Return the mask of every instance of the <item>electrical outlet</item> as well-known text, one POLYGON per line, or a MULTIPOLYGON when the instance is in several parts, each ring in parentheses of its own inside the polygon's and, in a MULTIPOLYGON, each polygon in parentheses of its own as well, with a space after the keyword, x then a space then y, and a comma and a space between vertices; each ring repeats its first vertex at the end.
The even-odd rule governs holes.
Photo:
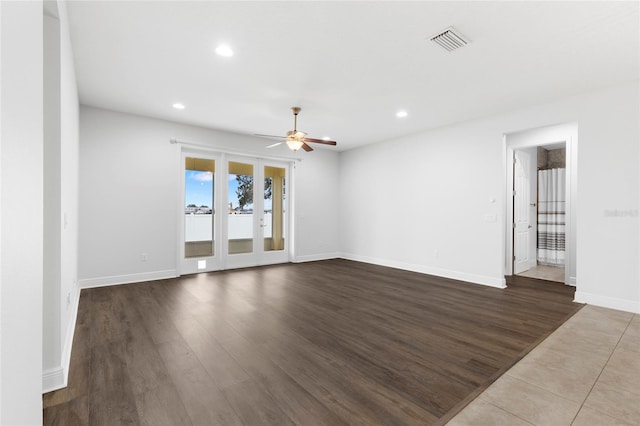
POLYGON ((141 261, 143 262, 147 262, 149 259, 149 255, 146 253, 141 253, 140 256, 141 261))
POLYGON ((71 294, 72 293, 68 292, 67 297, 67 307, 69 307, 71 303, 71 294))
POLYGON ((439 250, 435 249, 437 250, 434 250, 434 258, 437 259, 439 258, 439 250))
POLYGON ((488 214, 484 216, 484 218, 485 222, 489 223, 493 223, 497 222, 497 216, 494 214, 488 214))

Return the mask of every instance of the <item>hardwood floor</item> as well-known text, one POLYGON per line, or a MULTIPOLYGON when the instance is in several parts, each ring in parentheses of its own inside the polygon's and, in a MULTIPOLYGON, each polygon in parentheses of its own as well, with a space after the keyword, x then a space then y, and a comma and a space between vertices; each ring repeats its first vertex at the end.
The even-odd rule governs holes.
POLYGON ((443 424, 582 306, 572 302, 574 288, 515 276, 504 290, 345 260, 298 263, 194 275, 175 279, 82 290, 67 388, 44 395, 44 423, 60 425, 182 425, 443 424))

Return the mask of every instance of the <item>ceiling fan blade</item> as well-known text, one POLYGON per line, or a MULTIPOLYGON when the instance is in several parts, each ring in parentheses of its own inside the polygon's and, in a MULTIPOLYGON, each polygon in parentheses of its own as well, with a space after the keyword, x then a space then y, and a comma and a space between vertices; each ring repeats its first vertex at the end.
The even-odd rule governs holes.
POLYGON ((279 145, 285 143, 292 149, 295 151, 301 148, 308 153, 314 150, 308 143, 316 143, 334 146, 338 144, 336 141, 321 139, 307 138, 305 132, 299 131, 297 129, 297 117, 301 110, 301 107, 291 107, 294 117, 294 129, 287 132, 285 136, 281 136, 260 134, 254 134, 254 136, 274 139, 278 139, 281 141, 268 146, 265 148, 271 148, 279 145))
POLYGON ((326 140, 310 138, 305 137, 303 140, 306 142, 318 143, 335 146, 337 143, 336 141, 326 140))
POLYGON ((260 134, 254 134, 254 136, 262 137, 267 138, 285 139, 287 137, 283 136, 268 135, 260 134))

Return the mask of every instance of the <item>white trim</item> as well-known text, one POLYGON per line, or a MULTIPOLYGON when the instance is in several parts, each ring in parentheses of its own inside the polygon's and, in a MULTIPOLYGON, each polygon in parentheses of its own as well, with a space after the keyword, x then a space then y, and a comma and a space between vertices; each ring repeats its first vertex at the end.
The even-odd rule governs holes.
POLYGON ((62 359, 62 363, 65 374, 64 386, 66 386, 68 381, 73 341, 75 333, 78 312, 80 300, 80 295, 81 291, 78 285, 75 290, 76 292, 75 302, 73 308, 67 327, 66 337, 63 348, 62 359))
POLYGON ((293 258, 292 263, 300 263, 316 261, 335 259, 341 257, 339 253, 334 252, 332 253, 326 253, 311 255, 298 256, 293 258))
POLYGON ((189 141, 179 140, 173 137, 168 141, 172 144, 178 144, 184 146, 188 146, 200 148, 215 153, 240 156, 247 157, 252 157, 257 158, 263 160, 284 161, 289 162, 301 162, 303 158, 296 157, 294 158, 290 157, 268 156, 264 156, 256 153, 244 152, 236 152, 230 151, 226 148, 218 147, 201 143, 193 142, 189 141))
POLYGON ((182 147, 180 154, 179 176, 180 188, 178 192, 177 215, 178 228, 177 226, 176 276, 205 272, 209 272, 223 269, 221 260, 222 246, 222 238, 215 238, 214 243, 214 254, 211 256, 204 256, 197 258, 185 258, 185 236, 184 232, 185 226, 185 159, 188 157, 195 157, 214 161, 215 167, 215 172, 213 175, 213 186, 214 190, 213 203, 212 207, 214 211, 213 236, 222 236, 222 226, 221 221, 223 216, 217 213, 226 211, 226 186, 221 184, 220 176, 226 175, 226 169, 221 169, 225 166, 224 155, 193 149, 182 147), (197 260, 206 260, 208 267, 204 270, 197 270, 197 260))
POLYGON ((42 394, 66 387, 68 383, 68 377, 69 373, 73 341, 75 332, 80 299, 80 287, 75 288, 76 295, 75 300, 67 327, 66 339, 64 343, 62 356, 61 365, 44 371, 42 377, 42 394))
POLYGON ((503 239, 504 243, 502 248, 502 252, 504 261, 504 275, 512 275, 513 273, 513 209, 513 172, 514 150, 507 141, 507 134, 503 134, 503 148, 504 152, 503 157, 503 166, 504 178, 503 182, 504 188, 503 194, 504 198, 503 202, 504 210, 504 223, 503 230, 504 234, 503 239))
MULTIPOLYGON (((504 165, 503 169, 505 176, 503 183, 504 210, 505 218, 503 225, 504 239, 503 237, 504 275, 508 276, 513 274, 512 260, 513 256, 512 242, 513 238, 513 202, 512 191, 513 169, 511 163, 515 150, 548 145, 552 142, 564 142, 566 150, 566 190, 567 198, 565 220, 566 237, 565 250, 566 259, 564 284, 571 284, 571 274, 576 272, 570 269, 577 268, 576 255, 576 240, 577 231, 574 221, 576 216, 577 196, 577 158, 578 126, 577 122, 568 122, 560 124, 515 131, 503 134, 503 155, 504 165), (529 140, 524 141, 512 140, 526 134, 531 135, 529 140)), ((574 279, 573 285, 577 285, 574 279)))
POLYGON ((616 298, 594 294, 577 291, 575 291, 574 302, 583 303, 617 310, 640 314, 640 302, 616 298))
POLYGON ((80 289, 124 284, 157 280, 173 278, 177 277, 177 269, 170 269, 172 270, 157 271, 142 273, 93 278, 79 280, 80 289))
POLYGON ((577 278, 572 276, 568 278, 570 279, 569 280, 568 284, 575 287, 577 286, 577 278))
POLYGON ((498 288, 506 288, 506 279, 466 273, 462 272, 413 264, 397 261, 342 253, 341 257, 345 259, 405 270, 415 272, 472 283, 498 288))
POLYGON ((42 378, 42 394, 52 391, 63 388, 67 386, 67 377, 68 369, 65 370, 61 365, 57 367, 53 368, 43 371, 42 378))
POLYGON ((288 247, 288 258, 290 262, 295 262, 296 257, 295 255, 297 246, 296 241, 297 235, 294 223, 297 216, 296 211, 296 199, 298 198, 296 195, 296 165, 294 161, 288 169, 289 174, 288 187, 287 189, 290 196, 287 201, 288 213, 287 229, 289 242, 288 247))
MULTIPOLYGON (((290 230, 294 217, 291 213, 291 201, 296 198, 290 188, 285 188, 283 210, 284 208, 284 223, 286 226, 284 242, 285 246, 283 250, 265 251, 263 245, 262 229, 259 222, 260 216, 253 214, 256 221, 256 235, 255 240, 258 245, 257 253, 258 265, 264 265, 290 262, 291 258, 289 247, 292 241, 290 230)), ((291 173, 291 162, 286 162, 262 158, 258 158, 257 167, 258 165, 256 176, 259 179, 257 183, 264 182, 264 177, 265 167, 270 167, 281 168, 285 170, 285 186, 290 185, 293 179, 291 173)), ((254 212, 257 206, 262 212, 264 209, 264 201, 263 197, 256 197, 260 204, 254 202, 254 212)), ((260 194, 260 191, 255 192, 260 194)))

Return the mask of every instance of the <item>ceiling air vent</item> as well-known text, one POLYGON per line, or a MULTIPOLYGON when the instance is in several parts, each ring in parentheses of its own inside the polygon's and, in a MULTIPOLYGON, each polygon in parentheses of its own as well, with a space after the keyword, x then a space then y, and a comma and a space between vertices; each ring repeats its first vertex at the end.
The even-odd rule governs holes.
POLYGON ((430 40, 450 52, 458 49, 468 44, 469 40, 467 39, 458 32, 453 27, 449 27, 443 31, 431 37, 430 36, 430 40))

